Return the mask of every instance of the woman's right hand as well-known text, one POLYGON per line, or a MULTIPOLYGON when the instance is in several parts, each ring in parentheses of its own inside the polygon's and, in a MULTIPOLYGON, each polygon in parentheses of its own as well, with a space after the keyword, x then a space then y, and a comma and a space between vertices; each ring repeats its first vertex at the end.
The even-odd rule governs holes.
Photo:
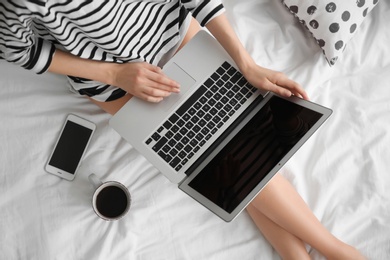
POLYGON ((117 64, 111 64, 109 84, 121 88, 130 94, 146 101, 151 102, 159 102, 172 93, 179 93, 180 89, 180 85, 175 81, 166 76, 163 72, 161 68, 158 67, 145 62, 131 62, 133 63, 117 64))

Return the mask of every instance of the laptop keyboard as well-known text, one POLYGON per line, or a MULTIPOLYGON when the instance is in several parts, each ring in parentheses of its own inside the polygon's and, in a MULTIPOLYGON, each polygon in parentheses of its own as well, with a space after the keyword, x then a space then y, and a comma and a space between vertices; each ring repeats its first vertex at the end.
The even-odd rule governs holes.
POLYGON ((174 170, 179 171, 207 142, 229 119, 256 90, 256 89, 248 83, 241 73, 227 62, 224 62, 191 96, 187 101, 183 104, 146 140, 146 144, 171 166, 174 170))

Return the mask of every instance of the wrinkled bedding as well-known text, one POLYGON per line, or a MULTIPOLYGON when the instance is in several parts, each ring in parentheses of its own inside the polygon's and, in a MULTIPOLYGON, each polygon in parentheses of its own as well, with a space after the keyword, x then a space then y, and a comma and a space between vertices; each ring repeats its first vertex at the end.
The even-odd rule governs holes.
MULTIPOLYGON (((109 116, 85 98, 69 92, 66 77, 52 74, 36 75, 0 60, 0 259, 233 259, 281 259, 257 229, 245 211, 229 224, 224 222, 179 190, 163 176, 108 125, 109 116), (69 112, 86 118, 98 126, 74 182, 68 182, 45 172, 44 167, 64 120, 69 112), (130 189, 132 204, 129 213, 119 221, 107 222, 98 218, 91 207, 93 188, 88 179, 89 173, 95 173, 104 180, 118 180, 130 189)), ((328 65, 320 49, 310 35, 279 1, 263 0, 224 0, 228 17, 243 43, 257 62, 262 66, 282 71, 304 86, 312 100, 333 109, 333 115, 282 169, 281 173, 291 182, 323 224, 339 238, 355 246, 370 259, 390 259, 390 133, 390 31, 388 27, 390 3, 384 0, 371 12, 347 46, 342 56, 332 68, 328 65)), ((322 259, 316 251, 308 248, 313 259, 322 259)))

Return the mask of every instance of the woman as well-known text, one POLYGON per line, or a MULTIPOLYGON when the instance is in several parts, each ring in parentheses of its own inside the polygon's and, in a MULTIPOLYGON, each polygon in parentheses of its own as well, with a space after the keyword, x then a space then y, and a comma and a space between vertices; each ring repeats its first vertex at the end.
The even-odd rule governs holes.
MULTIPOLYGON (((213 1, 197 0, 144 0, 120 0, 116 1, 94 0, 73 1, 57 0, 37 0, 33 1, 15 0, 7 0, 0 2, 0 21, 2 33, 0 37, 0 57, 38 73, 50 72, 68 75, 72 90, 88 97, 108 113, 113 114, 131 98, 135 97, 151 102, 160 102, 166 97, 180 91, 178 83, 164 75, 160 67, 178 50, 184 45, 204 26, 212 33, 234 60, 245 77, 253 86, 285 96, 295 95, 308 100, 307 95, 301 86, 281 73, 258 66, 244 48, 225 17, 222 3, 218 0, 213 1)), ((263 234, 284 259, 310 259, 304 244, 306 243, 315 248, 329 259, 364 259, 357 250, 337 239, 324 228, 294 189, 281 175, 277 174, 248 207, 247 211, 263 234)))

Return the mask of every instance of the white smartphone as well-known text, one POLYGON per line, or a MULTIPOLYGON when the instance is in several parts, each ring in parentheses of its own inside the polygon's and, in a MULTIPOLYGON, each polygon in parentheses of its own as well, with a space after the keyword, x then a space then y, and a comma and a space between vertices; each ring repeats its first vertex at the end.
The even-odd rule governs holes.
POLYGON ((67 118, 65 123, 57 140, 53 150, 45 167, 45 170, 50 173, 70 181, 74 179, 78 168, 89 144, 96 127, 97 126, 93 123, 70 113, 67 118))

